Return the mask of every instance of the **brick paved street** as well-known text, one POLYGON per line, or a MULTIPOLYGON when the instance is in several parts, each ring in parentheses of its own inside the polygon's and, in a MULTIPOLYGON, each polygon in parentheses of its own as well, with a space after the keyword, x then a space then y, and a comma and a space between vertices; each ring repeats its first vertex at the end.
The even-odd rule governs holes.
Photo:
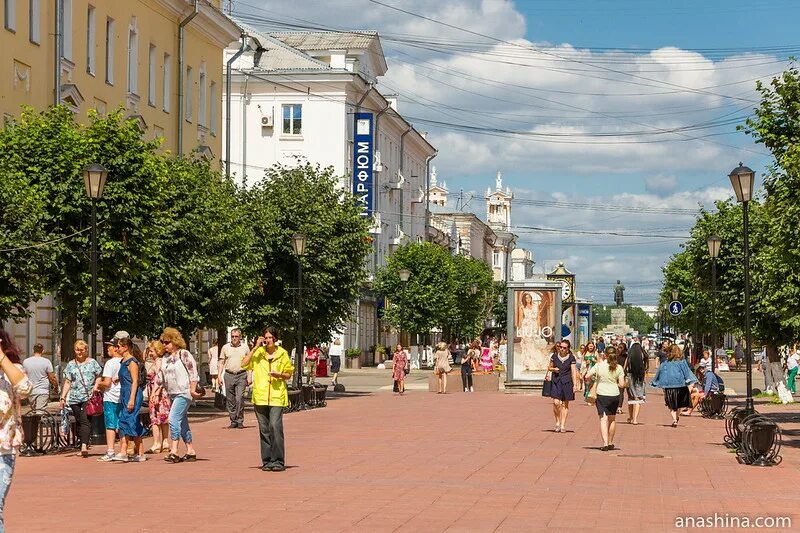
MULTIPOLYGON (((566 435, 553 433, 550 403, 540 396, 489 393, 437 395, 413 390, 401 398, 386 392, 333 399, 325 408, 285 416, 289 469, 283 473, 261 472, 256 431, 252 411, 246 414, 246 430, 225 430, 226 418, 199 413, 193 417, 193 429, 200 462, 172 465, 159 459, 140 464, 105 464, 94 461, 104 447, 94 447, 90 461, 71 455, 19 459, 6 510, 8 531, 250 531, 482 531, 532 531, 538 528, 660 531, 672 529, 677 514, 794 515, 799 522, 795 489, 800 458, 797 448, 784 449, 784 463, 768 470, 738 465, 733 454, 722 445, 723 422, 683 417, 681 427, 671 428, 660 396, 651 393, 639 426, 619 424, 616 452, 601 452, 594 408, 581 404, 573 406, 566 435)), ((784 419, 794 421, 785 437, 797 447, 797 408, 782 408, 784 419)))

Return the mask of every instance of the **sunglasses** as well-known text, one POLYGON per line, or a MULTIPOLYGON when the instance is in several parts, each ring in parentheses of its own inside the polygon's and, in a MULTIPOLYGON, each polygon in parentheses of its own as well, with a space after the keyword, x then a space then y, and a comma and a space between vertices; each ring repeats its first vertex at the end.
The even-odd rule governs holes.
POLYGON ((562 346, 564 345, 557 347, 560 349, 566 350, 569 348, 566 346, 562 346))
POLYGON ((167 344, 171 344, 172 342, 171 340, 167 339, 160 339, 160 341, 161 343, 166 345, 167 344))

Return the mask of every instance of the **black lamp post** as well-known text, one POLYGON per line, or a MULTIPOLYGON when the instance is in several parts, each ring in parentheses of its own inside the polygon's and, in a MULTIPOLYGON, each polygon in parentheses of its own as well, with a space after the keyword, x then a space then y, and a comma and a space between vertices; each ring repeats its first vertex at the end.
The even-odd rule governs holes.
POLYGON ((753 170, 740 164, 729 175, 738 202, 743 204, 743 218, 744 296, 745 318, 745 331, 746 345, 745 349, 746 371, 746 410, 754 410, 752 391, 752 345, 750 315, 750 301, 749 246, 749 223, 748 214, 749 202, 752 198, 755 174, 753 170))
MULTIPOLYGON (((677 316, 675 316, 670 313, 672 326, 673 330, 673 335, 677 344, 677 316)), ((678 301, 679 293, 677 289, 674 289, 671 291, 672 301, 678 301)))
POLYGON ((302 285, 303 280, 302 275, 302 264, 301 259, 305 251, 306 238, 305 234, 299 232, 292 235, 292 245, 297 260, 298 274, 298 319, 296 356, 297 367, 295 371, 295 387, 300 388, 302 381, 302 371, 304 356, 302 325, 303 300, 302 285))
POLYGON ((406 291, 407 283, 409 280, 411 273, 408 269, 400 269, 398 272, 399 278, 403 285, 402 296, 399 308, 398 319, 398 342, 402 345, 402 307, 405 303, 406 291))
POLYGON ((712 260, 712 297, 711 301, 712 319, 711 362, 712 374, 716 369, 716 344, 717 336, 715 309, 716 303, 716 284, 717 280, 716 265, 717 259, 719 255, 722 241, 718 236, 713 235, 709 237, 707 242, 709 254, 712 260))
POLYGON ((92 221, 91 238, 91 345, 90 354, 93 359, 96 359, 97 343, 97 271, 98 267, 97 246, 97 228, 96 211, 97 201, 102 197, 107 177, 108 172, 106 168, 99 164, 94 163, 87 166, 83 169, 83 173, 85 188, 87 195, 91 200, 91 217, 92 221))

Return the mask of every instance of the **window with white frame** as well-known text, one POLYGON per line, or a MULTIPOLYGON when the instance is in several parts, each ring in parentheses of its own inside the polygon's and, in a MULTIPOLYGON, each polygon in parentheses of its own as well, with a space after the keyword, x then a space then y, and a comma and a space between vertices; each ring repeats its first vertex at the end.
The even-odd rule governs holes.
POLYGON ((500 251, 496 250, 493 252, 492 261, 492 266, 498 268, 501 266, 500 261, 500 251))
POLYGON ((41 0, 29 0, 29 41, 32 43, 39 44, 41 39, 41 0))
POLYGON ((105 47, 105 82, 113 86, 114 82, 114 57, 115 21, 111 18, 106 18, 105 47))
POLYGON ((206 97, 206 79, 205 64, 201 64, 199 76, 198 89, 198 125, 205 127, 207 114, 206 113, 207 102, 206 97))
POLYGON ((209 87, 209 99, 210 113, 209 128, 212 135, 217 135, 217 119, 219 102, 218 101, 218 94, 216 82, 212 81, 209 87))
POLYGON ((87 73, 94 75, 96 70, 96 10, 94 6, 90 5, 87 8, 87 29, 86 52, 86 69, 87 73))
POLYGON ((16 31, 16 0, 4 0, 4 26, 6 30, 12 31, 16 31))
POLYGON ((185 120, 191 122, 193 115, 193 108, 192 104, 193 100, 193 71, 192 67, 188 66, 187 65, 184 83, 184 108, 185 120))
POLYGON ((128 92, 132 94, 138 94, 138 32, 136 26, 136 17, 133 17, 128 34, 128 55, 127 68, 128 92))
POLYGON ((73 58, 73 4, 72 0, 62 0, 62 25, 60 29, 60 32, 62 36, 62 57, 72 62, 73 58))
POLYGON ((162 110, 168 113, 170 110, 170 99, 171 93, 170 89, 171 85, 171 72, 172 60, 170 54, 165 53, 163 57, 164 60, 163 65, 162 99, 162 110))
POLYGON ((285 135, 302 135, 302 104, 284 104, 282 107, 283 126, 282 131, 285 135))
POLYGON ((148 104, 152 106, 156 106, 156 84, 157 64, 156 66, 157 58, 156 49, 155 45, 151 44, 149 45, 148 64, 148 104))

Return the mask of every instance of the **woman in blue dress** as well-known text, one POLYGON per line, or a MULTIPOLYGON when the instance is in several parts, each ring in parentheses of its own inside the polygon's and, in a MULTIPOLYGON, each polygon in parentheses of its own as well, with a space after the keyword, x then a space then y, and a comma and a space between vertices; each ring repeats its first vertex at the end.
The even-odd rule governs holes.
POLYGON ((120 402, 123 404, 119 418, 119 430, 121 441, 121 452, 113 459, 124 462, 144 462, 147 458, 143 455, 142 440, 146 430, 140 420, 139 414, 143 401, 143 390, 145 383, 143 376, 144 364, 133 355, 133 342, 129 339, 120 339, 118 349, 122 356, 119 374, 120 386, 120 402), (134 456, 129 456, 125 453, 128 445, 128 440, 134 440, 134 456))
POLYGON ((553 400, 553 411, 556 425, 555 432, 566 432, 565 426, 569 410, 569 402, 574 400, 578 385, 577 360, 570 350, 570 340, 564 339, 557 343, 557 352, 551 356, 548 369, 551 374, 551 396, 553 400))

